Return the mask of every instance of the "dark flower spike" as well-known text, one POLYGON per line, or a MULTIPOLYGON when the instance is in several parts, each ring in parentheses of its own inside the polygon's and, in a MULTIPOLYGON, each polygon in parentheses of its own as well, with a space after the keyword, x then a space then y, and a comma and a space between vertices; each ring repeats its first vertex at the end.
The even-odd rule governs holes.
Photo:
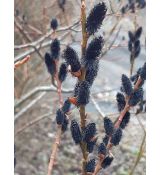
POLYGON ((124 129, 126 127, 130 120, 130 112, 126 112, 125 116, 124 116, 120 125, 120 128, 124 129))
POLYGON ((139 46, 135 52, 134 56, 136 59, 139 55, 141 51, 141 45, 140 48, 139 46))
POLYGON ((140 41, 138 40, 136 40, 134 44, 135 53, 136 52, 140 49, 140 41))
POLYGON ((60 51, 60 42, 57 38, 53 40, 50 47, 51 53, 51 55, 53 59, 59 59, 60 51))
POLYGON ((98 28, 99 30, 101 26, 106 14, 107 10, 107 8, 104 2, 101 2, 96 5, 94 7, 91 11, 88 17, 87 16, 86 28, 88 35, 93 35, 96 31, 97 33, 98 28))
POLYGON ((118 108, 119 112, 123 110, 126 104, 124 95, 121 93, 117 93, 116 97, 117 103, 118 108))
POLYGON ((133 41, 129 40, 128 45, 128 49, 131 53, 133 48, 132 42, 133 41))
POLYGON ((135 75, 131 76, 130 80, 133 82, 136 82, 137 81, 140 74, 142 68, 139 68, 135 75))
POLYGON ((74 93, 73 93, 75 98, 76 96, 77 98, 79 90, 80 86, 80 83, 82 82, 77 82, 74 89, 74 93))
POLYGON ((99 65, 99 60, 97 60, 95 61, 90 63, 90 67, 89 65, 86 72, 86 74, 85 78, 87 82, 88 82, 90 86, 92 85, 98 73, 99 65))
POLYGON ((107 151, 106 147, 104 143, 101 143, 98 148, 98 154, 106 155, 107 151))
POLYGON ((107 156, 103 161, 101 164, 101 167, 104 169, 111 165, 112 162, 114 158, 110 156, 107 156))
POLYGON ((90 89, 89 83, 86 81, 82 81, 80 84, 79 91, 78 92, 77 101, 78 105, 85 105, 89 103, 90 89))
POLYGON ((126 75, 122 74, 122 83, 123 91, 124 91, 126 95, 130 96, 132 94, 133 90, 132 85, 130 80, 126 75))
POLYGON ((103 143, 107 146, 108 145, 109 137, 110 136, 106 135, 105 136, 103 139, 103 143))
POLYGON ((96 124, 94 123, 89 123, 86 127, 84 131, 83 140, 87 142, 91 142, 89 141, 95 136, 96 132, 96 124))
POLYGON ((142 27, 139 27, 135 33, 135 38, 137 41, 140 37, 142 33, 142 27))
POLYGON ((121 9, 121 13, 124 14, 125 14, 127 9, 126 8, 124 5, 121 9))
POLYGON ((140 71, 140 76, 142 80, 146 80, 146 63, 144 63, 144 64, 140 71))
POLYGON ((105 131, 108 136, 112 135, 114 128, 113 122, 107 117, 104 117, 104 127, 105 131))
POLYGON ((130 31, 128 33, 129 39, 132 43, 133 42, 135 41, 135 37, 133 33, 130 31))
POLYGON ((75 143, 78 144, 82 141, 82 137, 80 129, 78 123, 77 124, 76 120, 72 120, 71 123, 71 128, 70 126, 72 137, 75 143))
POLYGON ((101 37, 97 37, 92 40, 89 44, 87 48, 85 58, 85 62, 90 61, 92 61, 96 59, 100 56, 104 41, 102 37, 100 36, 101 37))
POLYGON ((71 104, 69 100, 68 99, 66 100, 65 101, 63 105, 62 110, 65 114, 66 113, 70 111, 71 104))
POLYGON ((64 13, 65 10, 64 5, 65 7, 66 0, 58 0, 58 4, 59 6, 62 10, 64 13))
POLYGON ((89 173, 89 172, 92 173, 94 172, 96 164, 95 159, 92 159, 88 161, 85 168, 85 171, 89 173))
POLYGON ((140 88, 134 92, 129 100, 129 102, 128 102, 130 106, 134 106, 138 104, 141 100, 143 97, 143 90, 144 89, 140 88))
POLYGON ((55 30, 56 30, 58 26, 58 22, 56 18, 54 18, 51 20, 51 24, 50 24, 52 29, 55 30))
POLYGON ((61 109, 58 109, 56 113, 56 121, 58 125, 62 125, 64 121, 65 115, 61 109))
POLYGON ((64 121, 62 125, 62 131, 65 132, 67 130, 69 122, 66 116, 65 115, 64 121))
POLYGON ((96 140, 87 142, 87 151, 90 153, 92 153, 97 140, 96 138, 96 140))
POLYGON ((67 75, 67 64, 66 63, 62 63, 59 70, 58 77, 61 82, 62 82, 66 79, 67 75))
POLYGON ((75 50, 69 46, 67 46, 67 47, 64 51, 63 56, 68 65, 72 66, 71 67, 71 71, 74 72, 75 72, 79 71, 81 67, 78 56, 75 50))
POLYGON ((48 52, 47 54, 46 52, 45 57, 45 62, 48 72, 53 76, 54 75, 56 70, 55 63, 48 52))
POLYGON ((114 146, 118 145, 122 137, 122 129, 121 128, 117 128, 114 132, 111 138, 111 141, 110 141, 114 146))

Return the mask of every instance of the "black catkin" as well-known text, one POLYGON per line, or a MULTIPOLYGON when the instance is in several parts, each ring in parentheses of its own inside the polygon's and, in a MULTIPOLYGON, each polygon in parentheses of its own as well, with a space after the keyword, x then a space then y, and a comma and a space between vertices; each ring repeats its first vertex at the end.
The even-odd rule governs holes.
POLYGON ((126 95, 130 96, 132 94, 133 90, 132 85, 130 80, 126 75, 122 74, 122 80, 121 78, 122 82, 122 86, 123 90, 124 91, 126 95))
POLYGON ((82 137, 80 129, 78 123, 77 124, 76 120, 72 120, 71 123, 71 128, 70 126, 72 137, 75 143, 78 144, 82 141, 82 137))
POLYGON ((135 53, 140 50, 140 41, 138 40, 136 40, 134 44, 135 53))
POLYGON ((144 64, 140 71, 140 74, 139 74, 141 78, 143 81, 146 80, 146 63, 144 63, 144 64))
POLYGON ((88 161, 86 165, 85 170, 87 172, 93 173, 95 169, 96 163, 95 159, 92 159, 88 161))
POLYGON ((49 53, 46 53, 45 56, 45 62, 48 72, 52 75, 54 75, 56 70, 55 62, 54 62, 49 53))
POLYGON ((76 72, 80 70, 81 66, 79 60, 78 55, 74 49, 69 46, 67 46, 67 47, 64 51, 63 56, 68 65, 72 66, 71 67, 71 71, 73 72, 76 72))
POLYGON ((51 53, 51 55, 53 59, 59 59, 60 51, 60 42, 57 38, 53 40, 50 47, 51 53))
POLYGON ((122 137, 122 130, 123 129, 119 128, 115 130, 111 138, 111 141, 110 141, 114 146, 118 145, 122 137))
POLYGON ((103 139, 103 143, 107 146, 108 145, 109 137, 110 136, 106 135, 105 136, 103 139))
POLYGON ((76 96, 77 98, 79 90, 81 82, 77 82, 75 86, 73 94, 75 98, 76 96))
POLYGON ((80 85, 77 98, 77 104, 80 105, 85 105, 89 103, 90 91, 90 87, 88 82, 84 80, 84 81, 81 82, 80 85))
POLYGON ((62 111, 65 113, 69 112, 70 110, 71 104, 69 100, 68 99, 66 100, 65 101, 62 107, 62 111))
POLYGON ((129 102, 128 102, 130 106, 134 106, 138 104, 141 100, 143 97, 143 90, 144 89, 140 88, 134 92, 133 93, 130 99, 129 98, 129 102))
POLYGON ((67 64, 66 63, 62 63, 59 70, 58 77, 61 82, 62 82, 66 79, 67 75, 67 64))
POLYGON ((138 47, 134 49, 136 49, 134 54, 134 58, 137 58, 139 55, 141 51, 141 46, 138 47))
POLYGON ((61 109, 58 109, 56 113, 56 121, 58 125, 62 125, 64 121, 65 115, 61 109))
POLYGON ((106 147, 104 143, 101 143, 98 148, 98 154, 101 154, 106 155, 107 151, 106 147))
POLYGON ((50 25, 53 30, 56 30, 58 26, 58 22, 56 18, 54 18, 51 20, 51 24, 50 25))
POLYGON ((93 141, 88 141, 87 144, 87 151, 90 153, 92 153, 94 149, 94 147, 96 143, 97 139, 93 141))
POLYGON ((132 52, 133 46, 132 41, 130 39, 128 42, 128 49, 131 53, 132 52))
POLYGON ((108 167, 109 165, 110 167, 111 162, 112 164, 113 158, 114 157, 107 156, 103 161, 101 164, 101 167, 104 169, 108 167))
POLYGON ((103 38, 100 36, 101 37, 97 37, 92 40, 89 44, 86 51, 85 59, 86 65, 88 61, 93 61, 99 57, 101 53, 101 52, 104 42, 103 38))
POLYGON ((97 60, 95 61, 90 63, 90 67, 89 65, 86 71, 86 75, 85 78, 87 82, 88 82, 91 87, 94 81, 97 76, 99 67, 99 60, 97 60))
POLYGON ((135 33, 135 38, 137 41, 140 37, 142 33, 142 27, 139 27, 135 33))
POLYGON ((62 131, 65 132, 67 130, 69 122, 66 116, 65 116, 62 126, 62 131))
POLYGON ((113 123, 108 117, 104 117, 104 127, 105 131, 108 136, 112 134, 114 129, 114 127, 113 123))
POLYGON ((66 3, 66 0, 58 0, 59 9, 60 7, 64 13, 65 9, 64 7, 66 3))
POLYGON ((124 129, 126 127, 130 120, 130 112, 126 112, 126 114, 124 116, 120 125, 120 128, 124 129))
POLYGON ((94 123, 89 123, 86 127, 84 131, 83 140, 87 142, 88 142, 95 136, 96 132, 96 124, 94 123))
POLYGON ((137 72, 135 72, 137 73, 132 76, 131 77, 130 79, 131 81, 136 83, 138 79, 138 78, 140 75, 141 69, 143 68, 139 68, 137 72))
POLYGON ((94 7, 91 11, 88 17, 87 16, 86 28, 88 35, 93 35, 96 31, 97 33, 98 28, 99 30, 101 26, 106 14, 107 10, 107 8, 104 2, 101 2, 96 5, 94 7))
POLYGON ((119 112, 123 110, 126 104, 124 95, 121 93, 117 93, 116 97, 117 103, 118 108, 119 112))
POLYGON ((130 30, 128 33, 129 39, 132 43, 133 42, 135 41, 135 37, 134 32, 133 34, 130 30))

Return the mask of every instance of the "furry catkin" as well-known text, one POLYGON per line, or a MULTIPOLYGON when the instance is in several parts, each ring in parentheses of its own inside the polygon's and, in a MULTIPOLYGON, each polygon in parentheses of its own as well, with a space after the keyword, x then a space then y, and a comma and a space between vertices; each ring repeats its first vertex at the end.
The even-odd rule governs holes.
POLYGON ((51 57, 52 56, 48 53, 46 53, 45 56, 45 62, 48 72, 49 73, 53 76, 55 74, 56 68, 55 63, 51 57))
POLYGON ((59 59, 60 51, 60 42, 56 37, 52 42, 50 47, 51 53, 51 57, 54 59, 59 59))
POLYGON ((65 60, 67 64, 71 66, 71 70, 72 72, 76 72, 80 70, 81 66, 79 60, 78 55, 74 49, 69 46, 66 46, 68 47, 64 50, 63 57, 65 60))
POLYGON ((86 81, 82 81, 80 84, 80 86, 78 92, 77 101, 78 105, 85 105, 89 103, 90 91, 90 87, 88 82, 86 81))
POLYGON ((93 35, 96 31, 97 33, 98 28, 99 30, 101 26, 106 14, 107 10, 107 8, 104 2, 101 2, 96 5, 94 7, 91 11, 88 17, 87 16, 86 28, 87 32, 89 35, 93 35))
POLYGON ((62 63, 59 70, 58 77, 61 82, 62 82, 66 79, 67 75, 67 64, 66 63, 62 63))
POLYGON ((78 144, 82 141, 82 137, 80 129, 78 123, 77 124, 76 120, 72 120, 71 123, 71 128, 70 126, 72 137, 75 143, 78 144))

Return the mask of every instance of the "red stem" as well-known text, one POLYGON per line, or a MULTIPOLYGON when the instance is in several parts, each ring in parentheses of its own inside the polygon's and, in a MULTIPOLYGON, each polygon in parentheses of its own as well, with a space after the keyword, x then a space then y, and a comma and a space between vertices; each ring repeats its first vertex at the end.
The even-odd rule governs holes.
POLYGON ((63 100, 61 86, 62 84, 58 77, 58 67, 59 61, 57 60, 55 60, 56 70, 55 77, 54 77, 57 83, 57 92, 58 94, 60 107, 63 106, 63 100))

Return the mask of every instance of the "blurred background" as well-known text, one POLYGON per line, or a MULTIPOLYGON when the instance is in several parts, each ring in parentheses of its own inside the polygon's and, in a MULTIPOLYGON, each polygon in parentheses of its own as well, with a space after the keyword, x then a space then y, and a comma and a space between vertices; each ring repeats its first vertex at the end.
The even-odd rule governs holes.
MULTIPOLYGON (((53 17, 57 18, 59 25, 57 31, 57 36, 61 43, 61 52, 69 43, 80 55, 81 47, 80 0, 67 0, 64 6, 60 7, 57 0, 15 0, 14 14, 15 56, 15 62, 22 59, 27 55, 31 56, 30 60, 25 64, 15 70, 14 80, 15 106, 15 133, 16 157, 17 163, 15 169, 15 175, 42 175, 46 174, 53 141, 55 137, 56 131, 55 113, 58 106, 58 98, 56 88, 51 85, 51 81, 44 62, 44 53, 49 50, 49 46, 51 42, 51 35, 50 22, 53 17)), ((135 61, 134 72, 144 64, 146 58, 145 47, 145 38, 146 34, 145 27, 145 8, 136 7, 135 14, 130 10, 122 15, 121 8, 128 4, 128 0, 102 0, 106 2, 108 9, 106 17, 100 30, 97 35, 103 35, 105 39, 105 45, 103 49, 98 75, 93 85, 90 103, 87 105, 86 110, 88 114, 88 120, 96 122, 99 132, 103 134, 103 116, 108 115, 114 121, 118 115, 116 100, 116 93, 120 91, 121 79, 122 74, 129 75, 130 69, 130 53, 128 50, 128 31, 134 31, 136 27, 143 26, 143 31, 140 39, 141 43, 141 53, 135 61)), ((120 145, 112 150, 115 158, 110 167, 100 173, 102 175, 145 175, 145 112, 143 111, 135 116, 136 106, 132 111, 131 121, 123 133, 123 137, 120 145)), ((70 129, 63 135, 57 159, 57 164, 53 173, 55 175, 75 175, 80 174, 81 160, 82 156, 79 146, 75 145, 71 137, 70 129)), ((69 75, 63 85, 62 92, 64 99, 70 97, 77 79, 69 75)), ((99 0, 86 0, 87 14, 99 0)), ((78 110, 75 109, 72 115, 79 120, 78 110)), ((91 157, 94 157, 94 153, 91 157)))

